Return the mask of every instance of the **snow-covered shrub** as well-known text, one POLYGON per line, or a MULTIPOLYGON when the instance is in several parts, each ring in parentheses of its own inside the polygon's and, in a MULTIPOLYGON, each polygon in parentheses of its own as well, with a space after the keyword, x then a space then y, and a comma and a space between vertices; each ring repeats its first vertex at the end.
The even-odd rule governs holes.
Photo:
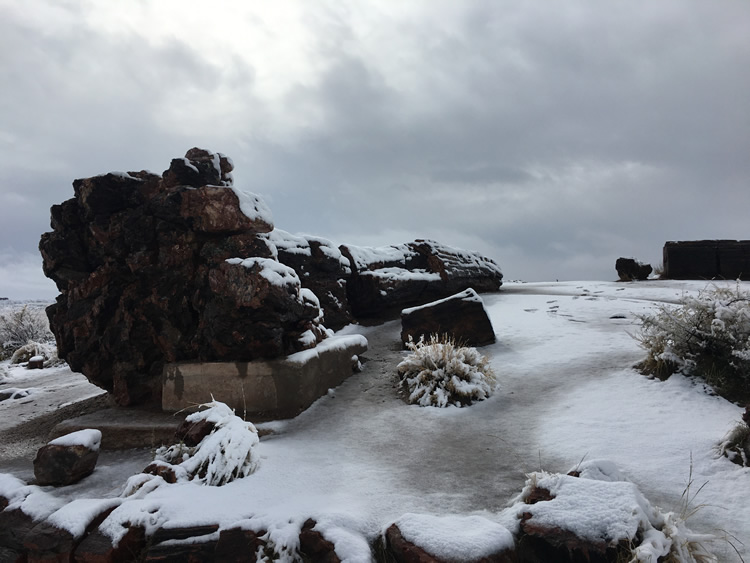
POLYGON ((451 405, 461 407, 487 398, 492 394, 495 382, 495 376, 489 364, 489 360, 478 352, 476 348, 459 346, 450 338, 431 335, 427 342, 422 338, 417 342, 410 340, 406 344, 412 353, 397 366, 398 373, 402 387, 408 395, 408 403, 423 406, 445 407, 451 405))
POLYGON ((702 377, 723 395, 734 400, 750 397, 750 293, 742 290, 738 284, 735 288, 712 286, 705 289, 696 296, 684 296, 677 307, 662 305, 655 314, 640 316, 642 327, 635 337, 649 355, 639 366, 644 373, 666 378, 676 372, 702 377))
POLYGON ((54 337, 49 328, 48 320, 44 311, 26 305, 19 307, 9 307, 4 311, 0 312, 0 359, 7 357, 20 347, 30 342, 36 342, 47 343, 54 342, 54 337))
POLYGON ((172 465, 178 480, 191 480, 212 486, 220 486, 253 473, 257 468, 259 461, 257 446, 259 442, 257 431, 252 423, 243 421, 225 404, 214 400, 201 406, 206 409, 187 416, 186 421, 193 423, 208 422, 213 424, 213 430, 194 447, 189 447, 184 444, 178 444, 168 447, 159 448, 156 452, 156 460, 172 465))
POLYGON ((743 414, 742 419, 724 438, 718 447, 720 454, 726 457, 733 462, 746 467, 750 466, 750 406, 748 406, 743 414))
POLYGON ((64 361, 58 358, 56 345, 31 341, 15 350, 12 355, 10 361, 13 365, 27 362, 36 357, 44 357, 44 367, 49 367, 62 364, 64 361))

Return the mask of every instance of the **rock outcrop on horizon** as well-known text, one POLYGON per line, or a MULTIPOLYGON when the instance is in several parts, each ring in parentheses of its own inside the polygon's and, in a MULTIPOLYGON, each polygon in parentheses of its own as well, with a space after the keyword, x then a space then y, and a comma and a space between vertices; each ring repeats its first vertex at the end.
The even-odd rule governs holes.
POLYGON ((74 181, 74 197, 51 208, 51 232, 42 235, 40 246, 45 274, 55 281, 61 293, 47 312, 57 342, 59 356, 97 385, 109 391, 119 405, 159 405, 164 364, 183 361, 248 361, 278 357, 316 346, 333 330, 361 317, 372 316, 437 299, 471 287, 478 291, 498 290, 503 276, 496 263, 475 253, 460 251, 428 240, 377 249, 335 245, 322 238, 294 235, 275 229, 268 209, 259 197, 233 188, 232 161, 222 154, 194 148, 183 158, 175 158, 162 176, 151 172, 116 172, 74 181))

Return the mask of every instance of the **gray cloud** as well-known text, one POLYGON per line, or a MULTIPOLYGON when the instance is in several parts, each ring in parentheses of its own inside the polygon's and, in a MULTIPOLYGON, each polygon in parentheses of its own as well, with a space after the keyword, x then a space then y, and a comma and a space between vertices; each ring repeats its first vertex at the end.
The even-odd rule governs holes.
MULTIPOLYGON (((722 0, 720 5, 689 1, 595 3, 581 0, 553 6, 545 2, 415 3, 399 8, 372 0, 350 8, 322 2, 314 11, 296 4, 306 36, 297 66, 308 71, 299 76, 256 51, 230 50, 220 57, 195 40, 197 31, 223 41, 221 19, 160 36, 131 26, 115 35, 98 30, 86 16, 90 5, 71 2, 60 13, 66 25, 54 26, 6 7, 0 9, 0 49, 15 56, 0 60, 1 104, 7 109, 0 122, 0 249, 23 258, 34 254, 39 234, 47 228, 49 206, 72 196, 71 179, 113 170, 145 168, 159 171, 195 144, 224 152, 235 159, 237 184, 267 197, 279 228, 364 244, 387 244, 423 236, 482 251, 499 261, 509 278, 544 279, 613 278, 615 258, 628 254, 658 263, 664 240, 697 238, 747 238, 745 211, 750 207, 750 105, 750 36, 745 32, 750 10, 746 2, 722 0), (269 88, 271 79, 281 80, 285 87, 269 88)), ((267 24, 247 31, 293 40, 267 24)), ((0 294, 9 292, 10 282, 0 279, 0 294)), ((250 14, 248 26, 263 19, 250 14)))

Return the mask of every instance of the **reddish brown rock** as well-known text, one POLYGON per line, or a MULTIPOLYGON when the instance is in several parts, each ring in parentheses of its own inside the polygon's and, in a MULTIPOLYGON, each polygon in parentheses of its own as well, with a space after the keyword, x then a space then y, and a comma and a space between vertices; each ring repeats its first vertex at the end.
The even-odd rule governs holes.
POLYGON ((140 561, 146 547, 146 539, 145 530, 140 527, 130 527, 119 541, 117 546, 113 546, 112 541, 109 537, 97 529, 88 535, 75 550, 74 559, 75 563, 129 563, 133 561, 140 561))
POLYGON ((415 308, 403 310, 401 316, 402 327, 401 336, 402 342, 406 343, 410 339, 417 341, 423 336, 426 340, 431 334, 446 335, 458 343, 469 346, 481 346, 494 343, 496 339, 494 331, 481 299, 473 289, 468 289, 450 297, 415 308))
POLYGON ((7 499, 2 499, 6 501, 2 511, 0 511, 0 547, 20 554, 24 552, 24 539, 35 525, 33 519, 18 508, 9 510, 7 508, 7 499))
POLYGON ((227 259, 253 257, 270 260, 273 251, 257 234, 273 229, 260 201, 250 196, 242 201, 253 208, 250 218, 243 213, 239 198, 231 188, 231 162, 222 155, 192 148, 183 159, 175 159, 162 177, 148 172, 115 173, 74 181, 74 198, 52 208, 52 232, 43 234, 40 244, 45 274, 54 280, 62 293, 48 310, 51 328, 56 337, 59 356, 111 394, 120 406, 161 404, 161 377, 164 364, 181 361, 246 361, 289 354, 315 343, 299 338, 310 329, 320 338, 325 334, 318 328, 320 312, 318 306, 299 297, 300 280, 275 286, 262 265, 255 268, 226 263, 227 259))
POLYGON ((43 486, 47 485, 64 486, 76 483, 94 471, 98 458, 98 448, 94 450, 82 445, 71 445, 67 446, 61 445, 49 444, 39 449, 34 460, 34 471, 37 485, 43 486))
MULTIPOLYGON (((388 554, 398 563, 454 563, 432 555, 419 546, 406 540, 403 536, 401 531, 396 524, 392 524, 386 531, 385 536, 385 547, 388 554)), ((479 559, 474 559, 469 563, 516 563, 515 554, 513 550, 504 550, 504 551, 486 556, 479 559)))
POLYGON ((178 442, 183 442, 186 446, 191 447, 197 446, 203 439, 211 433, 215 426, 213 422, 203 419, 196 421, 189 421, 186 417, 175 432, 175 440, 178 442))
POLYGON ((321 532, 314 530, 317 523, 313 519, 308 519, 304 524, 299 537, 300 543, 300 551, 306 559, 312 563, 340 563, 341 561, 335 551, 335 547, 333 543, 325 539, 321 532))
POLYGON ((263 531, 255 532, 238 528, 233 528, 228 530, 222 530, 215 548, 214 554, 214 558, 217 563, 244 563, 247 561, 253 561, 254 554, 265 545, 264 541, 260 539, 266 533, 263 531))
POLYGON ((76 538, 68 531, 60 529, 45 522, 43 522, 34 527, 27 535, 24 540, 24 550, 27 552, 28 563, 50 563, 54 562, 65 563, 71 560, 72 554, 77 544, 76 538))

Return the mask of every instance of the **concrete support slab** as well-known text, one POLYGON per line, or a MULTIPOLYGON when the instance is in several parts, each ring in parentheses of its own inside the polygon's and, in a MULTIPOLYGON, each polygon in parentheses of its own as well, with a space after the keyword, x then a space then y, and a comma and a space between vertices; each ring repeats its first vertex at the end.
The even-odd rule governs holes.
POLYGON ((367 350, 367 340, 361 335, 332 336, 311 349, 278 359, 247 362, 216 362, 194 363, 186 362, 167 364, 163 371, 162 410, 169 412, 196 409, 199 404, 210 402, 212 398, 227 404, 239 415, 250 419, 287 418, 295 416, 304 410, 331 388, 339 385, 353 373, 356 356, 367 350))

